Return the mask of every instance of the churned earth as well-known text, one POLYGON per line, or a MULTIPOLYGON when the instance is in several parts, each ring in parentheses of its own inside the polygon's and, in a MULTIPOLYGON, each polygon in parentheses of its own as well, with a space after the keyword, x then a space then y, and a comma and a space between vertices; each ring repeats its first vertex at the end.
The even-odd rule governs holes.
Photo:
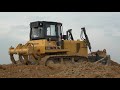
POLYGON ((11 65, 13 64, 5 65, 0 65, 0 78, 120 78, 120 65, 117 63, 112 61, 112 65, 108 66, 107 65, 103 65, 95 63, 86 62, 82 62, 78 64, 77 63, 75 64, 59 64, 47 67, 48 66, 40 65, 11 65))

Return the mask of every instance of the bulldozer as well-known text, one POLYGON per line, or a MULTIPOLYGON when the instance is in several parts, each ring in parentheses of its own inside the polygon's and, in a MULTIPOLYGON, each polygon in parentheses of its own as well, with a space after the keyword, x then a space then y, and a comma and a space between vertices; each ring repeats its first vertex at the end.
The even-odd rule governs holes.
MULTIPOLYGON (((63 28, 62 23, 58 22, 46 21, 36 21, 34 22, 30 22, 30 39, 27 43, 23 45, 24 44, 17 44, 19 45, 15 48, 11 46, 9 49, 9 53, 12 64, 16 64, 31 65, 37 65, 42 64, 46 66, 47 66, 52 63, 52 64, 63 63, 78 63, 82 61, 92 61, 93 55, 90 56, 88 53, 88 49, 89 49, 91 53, 91 44, 90 44, 88 36, 87 36, 85 27, 81 28, 81 32, 80 39, 76 40, 74 40, 74 38, 72 34, 72 29, 69 29, 64 36, 63 32, 63 28), (18 60, 15 60, 14 55, 18 55, 18 60), (84 32, 84 36, 83 38, 83 34, 84 32)), ((104 61, 107 63, 107 60, 104 61)))

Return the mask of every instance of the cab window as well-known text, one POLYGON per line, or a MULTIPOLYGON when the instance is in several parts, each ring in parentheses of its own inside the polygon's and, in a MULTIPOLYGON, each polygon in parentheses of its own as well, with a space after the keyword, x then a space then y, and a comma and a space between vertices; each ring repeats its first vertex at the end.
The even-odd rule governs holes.
POLYGON ((47 36, 56 36, 56 34, 55 25, 51 25, 47 26, 47 36))

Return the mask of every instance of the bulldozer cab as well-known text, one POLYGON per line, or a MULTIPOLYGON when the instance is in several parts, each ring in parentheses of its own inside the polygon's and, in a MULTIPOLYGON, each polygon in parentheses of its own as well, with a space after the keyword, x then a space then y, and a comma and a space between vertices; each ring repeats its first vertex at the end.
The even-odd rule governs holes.
POLYGON ((62 24, 61 23, 53 22, 39 21, 35 21, 37 22, 31 22, 30 25, 30 40, 36 40, 45 39, 53 41, 59 41, 59 39, 60 39, 62 35, 60 34, 62 34, 61 31, 62 24))

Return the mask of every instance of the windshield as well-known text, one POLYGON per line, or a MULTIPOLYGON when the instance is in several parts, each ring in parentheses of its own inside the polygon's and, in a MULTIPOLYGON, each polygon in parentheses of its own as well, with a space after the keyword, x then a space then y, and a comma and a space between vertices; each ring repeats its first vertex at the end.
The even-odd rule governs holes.
POLYGON ((34 27, 33 29, 32 27, 31 38, 34 39, 38 39, 43 38, 43 28, 41 27, 34 27))

